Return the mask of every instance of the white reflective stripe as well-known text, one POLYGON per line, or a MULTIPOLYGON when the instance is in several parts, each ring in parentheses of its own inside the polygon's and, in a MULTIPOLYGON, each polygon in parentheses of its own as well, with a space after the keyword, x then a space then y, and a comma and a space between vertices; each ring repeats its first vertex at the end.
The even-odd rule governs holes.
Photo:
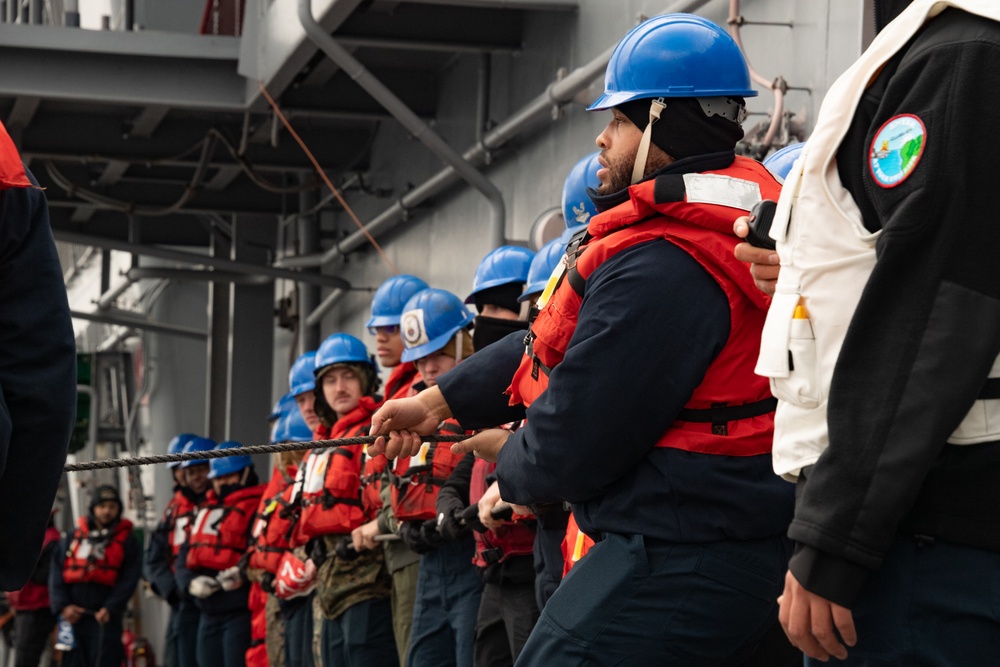
POLYGON ((759 185, 754 182, 728 176, 712 174, 684 174, 683 178, 685 186, 687 203, 720 205, 744 211, 750 211, 754 205, 761 201, 761 194, 759 185))

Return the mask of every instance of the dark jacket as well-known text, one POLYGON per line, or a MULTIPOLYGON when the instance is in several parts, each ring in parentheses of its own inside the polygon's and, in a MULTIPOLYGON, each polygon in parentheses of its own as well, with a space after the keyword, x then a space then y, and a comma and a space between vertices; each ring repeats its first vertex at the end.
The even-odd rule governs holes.
MULTIPOLYGON (((76 400, 75 343, 62 273, 51 232, 44 192, 36 187, 7 189, 0 192, 0 398, 5 406, 0 412, 0 534, 7 538, 0 540, 0 590, 18 590, 30 577, 42 547, 45 530, 62 471, 74 419, 76 400)), ((0 125, 0 150, 14 147, 0 125)))
POLYGON ((828 415, 831 444, 815 466, 804 471, 790 536, 799 543, 790 568, 805 588, 850 608, 870 571, 878 568, 897 534, 915 534, 1000 552, 1000 443, 952 447, 945 442, 978 397, 1000 348, 1000 273, 996 268, 996 250, 1000 245, 993 157, 999 148, 993 110, 1000 102, 1000 24, 950 8, 932 20, 884 69, 863 97, 837 156, 841 180, 858 204, 868 230, 883 230, 877 244, 877 261, 851 323, 831 383, 828 415), (899 114, 915 114, 926 125, 923 154, 909 177, 891 189, 878 186, 869 169, 869 146, 881 126, 899 114))

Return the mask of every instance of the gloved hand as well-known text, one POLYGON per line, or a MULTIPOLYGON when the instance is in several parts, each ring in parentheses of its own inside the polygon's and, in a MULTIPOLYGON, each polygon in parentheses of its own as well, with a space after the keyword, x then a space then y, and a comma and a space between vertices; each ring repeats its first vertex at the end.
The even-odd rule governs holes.
POLYGON ((419 554, 423 554, 435 549, 441 539, 434 542, 429 540, 423 529, 424 522, 420 521, 407 521, 399 525, 399 533, 402 540, 410 549, 419 554))
POLYGON ((316 587, 317 571, 311 559, 303 563, 293 552, 286 552, 281 559, 275 581, 275 595, 280 599, 286 600, 307 595, 316 587))
POLYGON ((205 575, 201 575, 192 580, 189 585, 188 590, 189 594, 195 597, 203 599, 207 598, 217 592, 221 589, 221 584, 213 577, 205 575))
POLYGON ((463 510, 459 516, 460 520, 464 522, 467 527, 477 532, 484 533, 489 530, 480 520, 479 509, 478 505, 471 505, 463 510))
POLYGON ((271 594, 275 594, 275 574, 268 572, 264 572, 261 577, 260 585, 264 592, 271 594))
POLYGON ((227 592, 235 590, 239 588, 243 585, 243 578, 239 566, 233 566, 220 572, 216 577, 222 589, 227 592))
POLYGON ((438 530, 443 539, 450 541, 457 541, 463 536, 468 533, 468 527, 460 522, 459 517, 459 513, 453 510, 446 513, 444 512, 440 513, 438 517, 438 530))

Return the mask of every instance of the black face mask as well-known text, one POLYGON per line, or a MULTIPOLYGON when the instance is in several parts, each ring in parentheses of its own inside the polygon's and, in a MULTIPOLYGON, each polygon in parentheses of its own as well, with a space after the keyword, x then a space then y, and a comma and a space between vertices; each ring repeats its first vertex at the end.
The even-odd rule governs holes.
POLYGON ((221 501, 223 500, 231 494, 245 487, 243 484, 235 483, 237 484, 227 484, 221 486, 217 495, 218 499, 221 501))
POLYGON ((474 318, 473 343, 474 350, 478 351, 516 331, 524 331, 527 326, 523 320, 512 320, 500 318, 486 317, 479 315, 474 318))

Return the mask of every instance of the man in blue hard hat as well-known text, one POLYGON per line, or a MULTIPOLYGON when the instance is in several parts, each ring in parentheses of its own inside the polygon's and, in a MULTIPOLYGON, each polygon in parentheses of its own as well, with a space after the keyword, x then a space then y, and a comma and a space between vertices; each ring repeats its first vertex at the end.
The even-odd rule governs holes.
POLYGON ((517 431, 488 430, 455 447, 495 460, 502 498, 517 504, 569 501, 580 528, 598 541, 550 598, 516 665, 607 664, 705 665, 744 663, 774 624, 790 546, 785 535, 793 504, 792 488, 773 474, 770 455, 774 404, 766 381, 752 373, 768 302, 734 254, 733 217, 779 192, 779 185, 760 163, 735 155, 746 97, 755 95, 741 51, 721 27, 694 15, 674 14, 652 18, 633 29, 618 45, 608 66, 604 95, 590 108, 610 113, 610 122, 598 138, 600 187, 590 193, 599 214, 590 220, 586 235, 570 247, 567 268, 542 295, 529 333, 512 333, 439 379, 438 387, 411 399, 387 403, 373 418, 373 433, 388 435, 371 449, 407 456, 431 425, 452 415, 466 428, 486 427, 527 416, 526 425, 517 431))

